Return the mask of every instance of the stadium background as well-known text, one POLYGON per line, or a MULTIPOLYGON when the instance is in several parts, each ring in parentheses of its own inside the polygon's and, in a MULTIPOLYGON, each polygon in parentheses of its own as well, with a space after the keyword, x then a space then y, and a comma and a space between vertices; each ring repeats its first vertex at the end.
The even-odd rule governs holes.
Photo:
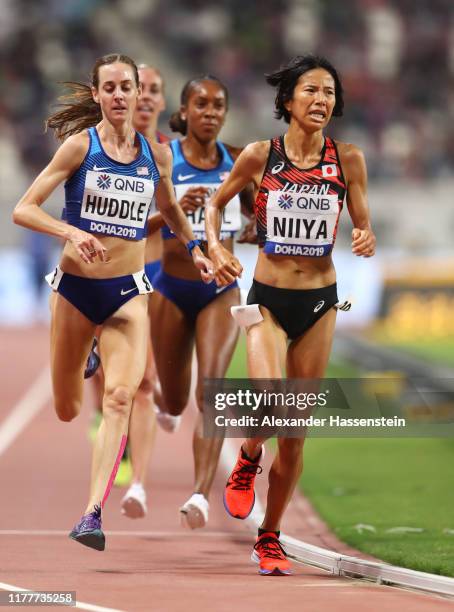
MULTIPOLYGON (((335 258, 339 274, 340 297, 353 297, 353 311, 339 315, 340 341, 336 341, 331 373, 337 375, 410 376, 418 366, 445 377, 454 365, 454 265, 452 238, 454 223, 452 196, 454 189, 454 4, 449 0, 269 0, 262 2, 231 0, 216 3, 203 0, 64 0, 1 0, 0 39, 0 270, 0 326, 45 326, 47 319, 47 292, 36 280, 56 263, 60 246, 55 241, 18 228, 11 223, 11 210, 34 176, 43 168, 57 146, 52 134, 43 134, 43 122, 60 91, 59 80, 86 80, 94 58, 109 52, 123 51, 137 60, 157 66, 165 76, 167 104, 160 126, 167 134, 166 119, 178 106, 181 87, 189 77, 208 72, 224 80, 230 90, 230 109, 222 139, 237 146, 283 132, 285 126, 273 119, 273 93, 262 76, 292 56, 310 51, 326 55, 340 71, 346 92, 345 116, 332 121, 328 132, 336 138, 358 144, 366 153, 370 182, 369 200, 379 249, 374 260, 356 260, 349 251, 350 222, 344 212, 335 258), (384 356, 383 346, 394 348, 384 356)), ((445 468, 454 455, 452 441, 358 441, 350 458, 344 440, 315 443, 308 451, 316 456, 319 471, 309 472, 306 486, 317 506, 341 536, 362 547, 365 535, 356 533, 340 517, 352 511, 361 523, 380 519, 357 514, 358 495, 362 496, 361 509, 388 500, 387 511, 416 524, 427 519, 426 530, 440 537, 449 515, 433 512, 447 507, 445 468), (324 460, 332 451, 337 443, 345 462, 339 474, 324 460), (357 451, 365 455, 368 469, 354 485, 351 472, 356 472, 357 451), (409 516, 408 507, 425 498, 426 516, 409 516), (413 478, 421 485, 419 491, 402 495, 402 481, 413 478), (429 464, 415 466, 416 457, 430 454, 429 464), (410 469, 395 475, 403 456, 410 469), (335 500, 340 514, 333 517, 327 509, 335 500), (367 490, 373 473, 374 492, 367 490), (434 490, 425 488, 429 479, 434 490)), ((46 209, 57 215, 63 202, 61 188, 51 197, 46 209)), ((243 281, 246 289, 251 275, 254 247, 239 252, 250 272, 243 281)), ((240 350, 232 367, 234 375, 245 375, 243 356, 240 350)), ((434 561, 429 569, 453 574, 454 566, 439 568, 434 561)), ((7 408, 0 405, 0 420, 7 408)))

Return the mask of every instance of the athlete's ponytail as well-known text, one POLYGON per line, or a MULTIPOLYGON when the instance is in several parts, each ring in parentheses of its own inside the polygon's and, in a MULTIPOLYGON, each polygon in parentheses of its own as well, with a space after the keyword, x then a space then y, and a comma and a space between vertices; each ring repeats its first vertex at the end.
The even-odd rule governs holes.
POLYGON ((326 58, 309 54, 304 56, 297 56, 290 61, 278 71, 265 75, 266 82, 277 89, 275 101, 275 117, 279 119, 283 118, 289 124, 291 116, 284 104, 289 101, 293 98, 294 89, 301 75, 309 71, 317 68, 321 68, 327 71, 333 78, 335 85, 335 105, 333 111, 333 116, 342 116, 344 107, 343 92, 343 88, 338 74, 335 68, 326 58))
POLYGON ((92 94, 92 87, 98 90, 99 82, 99 70, 101 66, 118 62, 128 64, 133 70, 134 78, 137 88, 140 84, 136 65, 132 59, 125 55, 119 54, 110 54, 99 58, 94 64, 91 75, 90 84, 75 82, 64 82, 63 84, 70 92, 57 98, 61 109, 52 114, 45 122, 45 129, 54 129, 56 137, 60 140, 64 140, 71 135, 82 131, 87 128, 95 125, 101 121, 102 115, 100 105, 94 101, 92 94))
POLYGON ((171 116, 169 120, 169 126, 172 132, 178 132, 183 135, 187 135, 187 120, 182 119, 180 111, 175 111, 171 116))
MULTIPOLYGON (((192 90, 203 81, 215 81, 224 92, 226 104, 226 108, 228 108, 228 91, 226 86, 216 77, 212 75, 204 75, 192 79, 185 83, 181 93, 180 100, 181 106, 187 106, 188 101, 192 90)), ((184 135, 187 135, 187 120, 181 117, 181 109, 172 114, 169 120, 169 127, 174 132, 178 132, 184 135)))

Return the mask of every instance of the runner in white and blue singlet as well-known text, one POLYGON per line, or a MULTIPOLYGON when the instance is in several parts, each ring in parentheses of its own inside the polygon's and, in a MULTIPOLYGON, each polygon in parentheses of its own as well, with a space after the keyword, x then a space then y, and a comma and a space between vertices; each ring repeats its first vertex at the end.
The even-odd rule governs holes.
MULTIPOLYGON (((220 288, 214 283, 204 285, 192 271, 186 253, 168 227, 162 229, 164 241, 161 269, 154 280, 155 291, 150 302, 152 341, 162 393, 161 411, 158 415, 158 423, 169 431, 174 430, 189 399, 192 355, 195 346, 198 365, 196 396, 199 412, 193 438, 195 473, 193 494, 180 509, 183 523, 192 528, 203 527, 208 519, 208 500, 222 445, 222 439, 212 440, 203 438, 202 397, 203 380, 207 377, 223 378, 237 342, 238 328, 230 316, 230 307, 239 303, 240 295, 236 280, 226 287, 220 288)), ((189 81, 182 90, 180 111, 172 116, 170 124, 172 129, 183 134, 184 138, 170 142, 173 158, 173 178, 177 199, 185 212, 195 236, 204 243, 204 205, 227 177, 240 150, 222 143, 217 139, 227 112, 228 97, 225 86, 216 78, 209 76, 189 81)), ((241 227, 240 199, 237 195, 231 202, 231 209, 223 220, 221 228, 223 243, 229 251, 233 251, 233 237, 241 227)), ((247 208, 248 192, 241 194, 242 204, 247 208)))

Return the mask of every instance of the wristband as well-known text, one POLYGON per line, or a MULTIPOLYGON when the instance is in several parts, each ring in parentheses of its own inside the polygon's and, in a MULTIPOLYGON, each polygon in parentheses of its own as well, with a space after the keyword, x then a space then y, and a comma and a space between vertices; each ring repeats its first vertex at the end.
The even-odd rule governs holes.
POLYGON ((201 240, 197 239, 196 239, 189 241, 186 245, 186 247, 190 255, 192 256, 192 252, 195 247, 198 246, 200 247, 202 243, 201 240))

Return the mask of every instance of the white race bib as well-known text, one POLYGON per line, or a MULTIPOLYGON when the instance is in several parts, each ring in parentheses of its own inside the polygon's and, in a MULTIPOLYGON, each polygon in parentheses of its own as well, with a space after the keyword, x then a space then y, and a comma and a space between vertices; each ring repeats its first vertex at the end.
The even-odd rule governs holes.
POLYGON ((341 209, 337 194, 321 194, 293 193, 286 191, 270 191, 267 204, 267 228, 265 252, 286 255, 322 256, 328 254, 332 247, 337 221, 341 209))
POLYGON ((86 173, 85 187, 81 207, 81 218, 103 224, 119 226, 125 228, 132 228, 143 229, 147 221, 150 206, 154 192, 154 184, 152 180, 134 176, 127 176, 106 172, 96 172, 89 169, 86 173))

